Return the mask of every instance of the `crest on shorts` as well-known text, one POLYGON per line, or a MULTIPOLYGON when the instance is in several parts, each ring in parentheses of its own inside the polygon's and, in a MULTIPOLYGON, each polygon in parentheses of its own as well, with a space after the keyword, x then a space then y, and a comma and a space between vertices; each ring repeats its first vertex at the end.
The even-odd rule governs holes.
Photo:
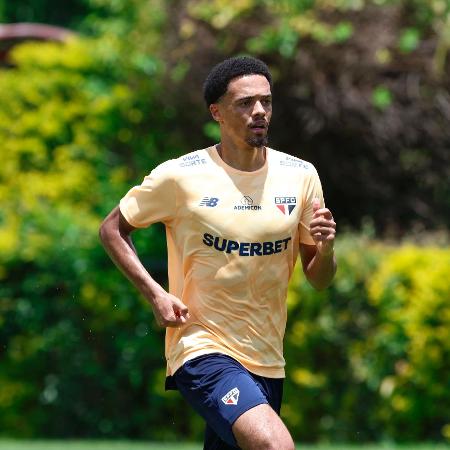
POLYGON ((227 405, 237 405, 239 397, 240 392, 238 388, 236 387, 235 387, 222 397, 222 402, 227 405))

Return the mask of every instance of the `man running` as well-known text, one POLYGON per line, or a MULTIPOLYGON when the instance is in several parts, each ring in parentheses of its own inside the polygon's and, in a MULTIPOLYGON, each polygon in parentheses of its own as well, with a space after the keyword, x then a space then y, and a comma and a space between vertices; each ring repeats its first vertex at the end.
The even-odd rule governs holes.
POLYGON ((293 450, 295 444, 279 416, 281 404, 284 374, 283 341, 286 322, 286 299, 288 282, 299 252, 305 276, 316 289, 323 289, 330 285, 336 269, 333 249, 336 225, 330 212, 324 205, 321 184, 315 168, 308 162, 267 147, 267 135, 272 112, 272 78, 267 66, 260 60, 250 57, 236 57, 224 61, 213 68, 204 85, 204 97, 214 120, 219 123, 221 135, 221 143, 160 164, 137 186, 132 188, 103 222, 99 233, 104 246, 114 262, 150 303, 157 323, 166 329, 167 388, 178 390, 207 423, 204 449, 293 450), (163 222, 166 228, 170 293, 165 291, 151 276, 140 262, 130 236, 135 229, 146 227, 156 222, 163 222))

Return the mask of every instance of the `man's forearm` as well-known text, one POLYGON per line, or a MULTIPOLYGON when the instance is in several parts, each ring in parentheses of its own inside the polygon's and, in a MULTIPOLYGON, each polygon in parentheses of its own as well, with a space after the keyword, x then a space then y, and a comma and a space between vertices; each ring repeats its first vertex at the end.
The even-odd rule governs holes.
POLYGON ((149 302, 152 308, 157 324, 163 327, 177 327, 185 323, 189 318, 189 312, 188 308, 181 300, 167 292, 153 279, 142 264, 136 253, 130 234, 135 228, 130 225, 121 214, 117 206, 105 219, 102 224, 99 231, 100 239, 106 251, 116 265, 122 272, 143 295, 149 302))
POLYGON ((322 254, 317 250, 315 256, 311 260, 306 269, 305 274, 308 280, 313 287, 319 290, 327 288, 331 283, 336 272, 336 261, 334 256, 334 252, 327 254, 322 254))

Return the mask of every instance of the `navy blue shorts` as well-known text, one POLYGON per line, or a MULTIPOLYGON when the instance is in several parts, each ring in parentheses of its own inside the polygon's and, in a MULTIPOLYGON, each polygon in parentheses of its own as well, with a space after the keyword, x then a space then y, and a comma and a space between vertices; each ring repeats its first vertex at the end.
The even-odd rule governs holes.
POLYGON ((207 424, 205 435, 204 450, 225 450, 238 448, 232 429, 233 423, 246 411, 260 404, 269 404, 278 415, 280 412, 283 389, 283 378, 266 378, 251 373, 234 359, 226 355, 218 353, 213 353, 198 357, 188 361, 169 378, 166 383, 166 389, 177 388, 190 405, 204 418, 207 424))

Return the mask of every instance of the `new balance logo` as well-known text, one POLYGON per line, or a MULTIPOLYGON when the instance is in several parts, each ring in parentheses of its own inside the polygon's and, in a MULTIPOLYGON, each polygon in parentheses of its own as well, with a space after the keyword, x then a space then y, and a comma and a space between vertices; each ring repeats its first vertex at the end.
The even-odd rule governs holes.
POLYGON ((210 197, 204 197, 200 203, 199 206, 215 207, 218 204, 219 200, 218 198, 210 197))
POLYGON ((229 405, 237 405, 239 397, 240 392, 238 388, 236 387, 231 390, 221 399, 224 404, 229 405))

